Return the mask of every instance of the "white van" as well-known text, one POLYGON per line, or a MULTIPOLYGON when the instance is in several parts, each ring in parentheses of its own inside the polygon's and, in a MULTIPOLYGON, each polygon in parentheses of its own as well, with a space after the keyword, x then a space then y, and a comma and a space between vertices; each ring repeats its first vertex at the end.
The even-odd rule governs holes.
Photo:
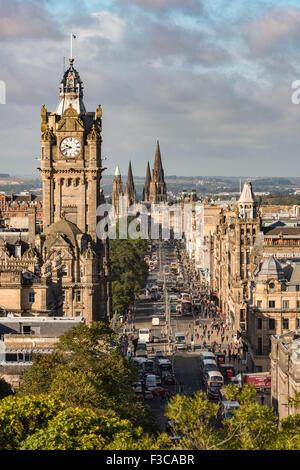
POLYGON ((145 386, 147 390, 151 390, 151 388, 153 388, 157 387, 157 385, 156 376, 153 374, 148 374, 146 377, 145 386))
POLYGON ((145 328, 139 330, 139 340, 146 342, 150 342, 151 339, 150 330, 145 328))
POLYGON ((137 346, 135 354, 136 357, 142 357, 147 358, 147 346, 145 341, 138 340, 137 346))
POLYGON ((186 341, 184 332, 177 332, 179 333, 175 333, 175 348, 179 350, 183 350, 187 349, 186 341))

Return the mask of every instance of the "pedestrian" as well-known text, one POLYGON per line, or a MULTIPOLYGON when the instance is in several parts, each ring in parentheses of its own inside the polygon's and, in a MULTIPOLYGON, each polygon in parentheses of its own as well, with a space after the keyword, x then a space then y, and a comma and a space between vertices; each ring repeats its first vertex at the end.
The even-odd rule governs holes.
POLYGON ((231 360, 231 352, 230 348, 228 353, 229 361, 231 360))
POLYGON ((261 405, 264 405, 264 397, 262 394, 261 399, 261 405))

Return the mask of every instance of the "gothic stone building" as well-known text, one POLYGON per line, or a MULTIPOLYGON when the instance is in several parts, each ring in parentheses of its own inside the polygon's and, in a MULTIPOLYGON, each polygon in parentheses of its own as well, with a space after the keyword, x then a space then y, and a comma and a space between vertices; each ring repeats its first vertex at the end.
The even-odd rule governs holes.
POLYGON ((60 84, 60 99, 56 112, 48 112, 43 104, 41 112, 41 165, 40 170, 43 189, 43 228, 41 233, 37 234, 31 224, 26 252, 8 253, 5 241, 2 247, 2 261, 0 265, 0 289, 2 293, 2 312, 13 311, 19 315, 38 314, 62 315, 70 317, 82 316, 88 322, 107 319, 111 314, 110 274, 108 244, 97 239, 97 208, 101 202, 100 184, 103 170, 101 156, 102 110, 100 104, 95 112, 86 112, 83 100, 83 85, 79 75, 74 66, 74 60, 70 58, 70 65, 60 84), (10 296, 3 293, 8 289, 11 296, 14 292, 18 292, 18 302, 4 300, 10 296))

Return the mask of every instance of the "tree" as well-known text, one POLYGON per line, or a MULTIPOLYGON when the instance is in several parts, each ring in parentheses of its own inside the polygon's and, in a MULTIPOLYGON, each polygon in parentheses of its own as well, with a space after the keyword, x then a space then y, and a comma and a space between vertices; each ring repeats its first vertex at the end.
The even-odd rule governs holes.
POLYGON ((0 378, 0 399, 1 399, 12 394, 13 392, 11 386, 8 382, 4 381, 6 380, 2 378, 0 378))
POLYGON ((90 409, 77 407, 69 408, 64 403, 49 395, 41 395, 37 397, 30 395, 23 397, 7 397, 0 401, 0 450, 99 450, 118 449, 129 450, 134 449, 159 448, 167 443, 168 439, 163 436, 157 440, 144 433, 141 427, 134 426, 127 420, 120 420, 119 418, 102 415, 90 409))
POLYGON ((183 437, 176 448, 194 450, 254 450, 271 449, 275 444, 278 435, 277 420, 272 409, 266 406, 259 405, 254 398, 254 389, 246 385, 240 392, 234 384, 225 388, 228 399, 237 398, 240 404, 239 409, 233 412, 233 417, 221 420, 218 413, 219 405, 209 402, 204 392, 198 392, 194 398, 183 396, 177 396, 171 400, 167 408, 167 415, 173 423, 174 431, 182 433, 183 437))
POLYGON ((96 322, 89 326, 82 324, 69 330, 60 337, 54 353, 46 356, 34 356, 32 365, 28 372, 24 373, 18 396, 25 396, 33 392, 37 394, 50 394, 64 403, 69 407, 89 408, 98 413, 130 420, 134 426, 141 426, 148 432, 156 430, 155 421, 148 408, 139 402, 133 392, 133 385, 137 378, 137 368, 133 361, 127 361, 123 356, 119 347, 116 332, 106 324, 100 322, 96 322), (42 379, 44 372, 46 379, 42 379))
POLYGON ((144 255, 149 241, 140 238, 135 240, 129 238, 127 239, 114 239, 110 240, 110 257, 112 277, 112 298, 113 310, 120 313, 127 309, 137 293, 145 286, 148 273, 148 268, 147 264, 144 260, 144 255))
POLYGON ((37 397, 30 395, 24 397, 10 396, 5 398, 0 401, 0 449, 5 449, 9 450, 18 448, 19 444, 29 435, 33 433, 38 429, 43 428, 49 420, 55 416, 64 406, 60 401, 53 397, 41 395, 37 397))

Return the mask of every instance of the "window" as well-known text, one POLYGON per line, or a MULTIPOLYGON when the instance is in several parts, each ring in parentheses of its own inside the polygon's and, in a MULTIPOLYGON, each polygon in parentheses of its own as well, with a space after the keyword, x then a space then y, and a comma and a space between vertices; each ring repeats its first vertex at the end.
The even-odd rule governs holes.
POLYGON ((300 290, 300 286, 298 285, 296 285, 296 291, 299 292, 300 290))
POLYGON ((288 309, 289 307, 289 301, 287 300, 283 300, 282 304, 282 308, 284 309, 288 309))
POLYGON ((275 319, 269 319, 269 330, 275 330, 275 319))
POLYGON ((275 301, 274 300, 270 300, 269 303, 269 308, 275 308, 275 301))
POLYGON ((290 329, 289 328, 289 320, 287 318, 283 318, 282 321, 282 328, 286 330, 290 329))
POLYGON ((31 326, 28 326, 24 325, 22 329, 23 329, 23 334, 31 334, 31 326))
POLYGON ((298 299, 297 302, 297 309, 300 309, 300 302, 298 299))
POLYGON ((300 328, 300 319, 298 318, 296 318, 296 327, 297 329, 300 328))
POLYGON ((257 320, 257 329, 262 329, 262 320, 263 319, 259 318, 257 320))
POLYGON ((78 291, 76 293, 76 301, 79 302, 81 301, 81 293, 82 292, 78 291))
POLYGON ((68 271, 67 266, 63 265, 61 269, 61 276, 66 276, 68 275, 68 271))
POLYGON ((34 303, 35 301, 35 293, 33 292, 29 292, 29 299, 28 297, 29 303, 34 303))
POLYGON ((257 308, 262 308, 262 300, 257 300, 257 308))
POLYGON ((240 309, 240 321, 244 321, 245 319, 245 309, 240 309))
POLYGON ((81 316, 81 312, 80 311, 76 311, 75 313, 76 317, 81 316))
POLYGON ((263 338, 259 337, 257 339, 257 354, 260 355, 262 354, 262 339, 263 338))

